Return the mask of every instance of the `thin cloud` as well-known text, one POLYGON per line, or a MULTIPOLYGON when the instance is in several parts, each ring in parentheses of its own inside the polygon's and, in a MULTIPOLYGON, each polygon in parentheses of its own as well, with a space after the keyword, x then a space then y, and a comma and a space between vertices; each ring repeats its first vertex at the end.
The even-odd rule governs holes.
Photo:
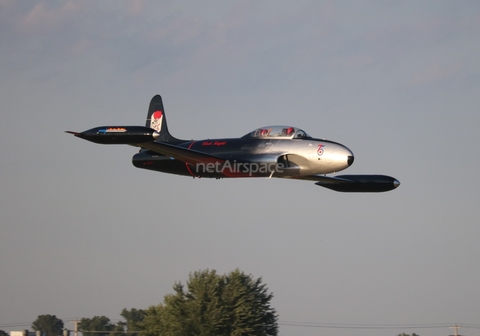
POLYGON ((129 0, 131 1, 127 1, 127 13, 132 16, 138 16, 144 12, 145 10, 145 1, 143 0, 129 0))
POLYGON ((433 82, 449 78, 458 74, 462 67, 460 64, 446 65, 435 64, 431 64, 431 65, 422 70, 419 71, 413 74, 411 81, 412 85, 424 85, 433 82))
POLYGON ((48 5, 44 2, 37 3, 31 10, 18 21, 17 26, 22 32, 46 32, 56 28, 68 20, 82 10, 82 6, 80 2, 67 1, 59 7, 53 7, 48 5))

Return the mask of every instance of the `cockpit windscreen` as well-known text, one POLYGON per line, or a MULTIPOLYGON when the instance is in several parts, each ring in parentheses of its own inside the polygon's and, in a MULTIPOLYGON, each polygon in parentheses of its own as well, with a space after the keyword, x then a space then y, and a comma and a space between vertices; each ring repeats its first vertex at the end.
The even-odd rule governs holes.
POLYGON ((244 138, 248 137, 253 138, 285 138, 289 139, 300 138, 310 138, 310 136, 304 131, 298 128, 290 126, 265 126, 267 127, 262 127, 255 130, 251 132, 244 136, 244 138))

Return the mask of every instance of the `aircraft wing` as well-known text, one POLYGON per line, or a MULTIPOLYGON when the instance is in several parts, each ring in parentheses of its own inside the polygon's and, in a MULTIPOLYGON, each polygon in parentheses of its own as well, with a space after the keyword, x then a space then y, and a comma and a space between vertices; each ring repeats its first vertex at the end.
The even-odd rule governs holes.
POLYGON ((205 163, 223 163, 227 160, 216 156, 185 148, 162 142, 150 142, 148 143, 143 143, 138 146, 163 155, 169 156, 177 160, 190 164, 205 163))
POLYGON ((341 192, 383 192, 392 190, 396 188, 400 185, 399 181, 392 177, 384 175, 341 175, 332 177, 328 177, 324 175, 310 175, 308 176, 303 176, 295 177, 296 179, 317 181, 315 184, 329 189, 341 192))

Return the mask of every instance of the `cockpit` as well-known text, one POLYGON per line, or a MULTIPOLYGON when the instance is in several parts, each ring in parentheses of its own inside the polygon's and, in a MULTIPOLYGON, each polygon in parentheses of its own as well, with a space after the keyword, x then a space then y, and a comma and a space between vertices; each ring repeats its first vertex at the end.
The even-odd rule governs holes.
POLYGON ((304 131, 298 128, 290 126, 265 126, 267 127, 262 127, 255 130, 245 135, 243 138, 249 138, 270 139, 293 139, 310 138, 310 136, 304 131))

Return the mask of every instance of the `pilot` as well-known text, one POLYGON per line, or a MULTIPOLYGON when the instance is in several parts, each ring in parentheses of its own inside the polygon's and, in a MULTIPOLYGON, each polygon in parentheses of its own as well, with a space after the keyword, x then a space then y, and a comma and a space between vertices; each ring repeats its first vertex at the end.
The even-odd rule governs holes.
POLYGON ((293 135, 294 131, 294 128, 293 127, 289 127, 286 131, 286 135, 289 136, 293 135))

